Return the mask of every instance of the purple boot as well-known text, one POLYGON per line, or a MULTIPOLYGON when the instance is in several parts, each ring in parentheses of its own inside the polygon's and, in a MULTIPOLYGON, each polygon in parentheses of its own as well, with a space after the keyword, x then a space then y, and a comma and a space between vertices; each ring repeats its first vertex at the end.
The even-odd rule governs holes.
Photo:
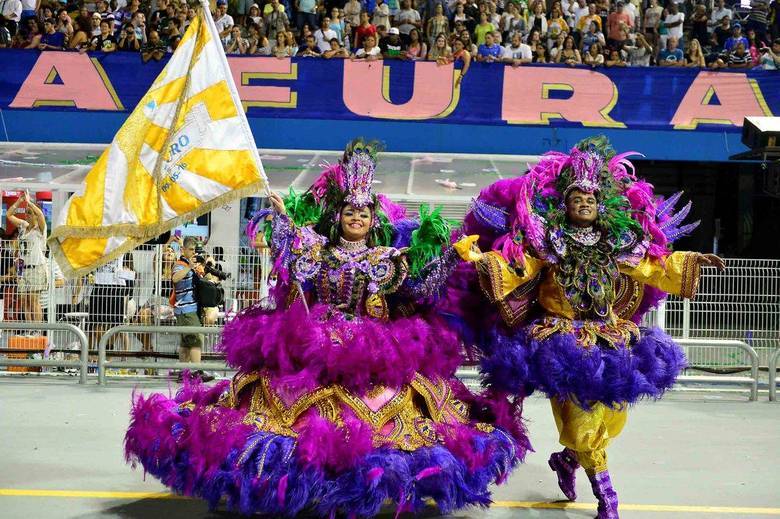
POLYGON ((593 492, 598 501, 598 512, 597 519, 619 519, 618 508, 618 497, 612 486, 608 471, 604 470, 593 475, 588 475, 591 483, 593 492))
POLYGON ((548 460, 548 464, 552 470, 557 473, 558 481, 558 485, 568 500, 575 501, 577 497, 575 485, 576 471, 580 466, 576 458, 576 453, 570 449, 566 448, 562 451, 553 453, 548 460))

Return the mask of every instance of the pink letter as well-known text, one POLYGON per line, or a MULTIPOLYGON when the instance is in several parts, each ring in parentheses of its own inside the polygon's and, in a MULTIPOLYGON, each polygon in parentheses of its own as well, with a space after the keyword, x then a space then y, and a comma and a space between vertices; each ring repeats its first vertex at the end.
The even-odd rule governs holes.
POLYGON ((694 81, 688 89, 671 122, 675 129, 695 129, 699 123, 742 126, 744 117, 749 116, 768 116, 772 115, 756 82, 747 78, 746 74, 738 73, 721 73, 704 71, 699 73, 694 81), (714 105, 709 103, 715 94, 720 104, 714 105))
POLYGON ((559 118, 572 122, 578 122, 585 126, 623 128, 624 124, 609 117, 609 113, 616 103, 618 95, 617 88, 608 77, 600 73, 586 70, 563 70, 559 68, 529 67, 516 68, 504 67, 504 76, 502 110, 502 118, 511 124, 549 124, 550 119, 559 118), (567 99, 550 99, 550 91, 567 91, 572 93, 567 99))
POLYGON ((297 94, 288 87, 256 86, 250 86, 249 82, 253 79, 262 79, 297 80, 297 64, 292 63, 290 59, 266 58, 260 58, 234 59, 228 58, 232 74, 245 111, 250 107, 296 108, 297 104, 297 94))
POLYGON ((384 119, 402 119, 411 120, 447 117, 454 109, 459 101, 460 88, 454 84, 455 71, 452 65, 440 66, 433 62, 418 62, 414 64, 414 79, 412 96, 406 103, 394 104, 390 98, 390 68, 383 66, 382 61, 366 62, 344 60, 343 99, 346 106, 349 110, 358 115, 384 119))
POLYGON ((102 67, 97 60, 91 60, 86 54, 58 52, 42 52, 32 69, 9 106, 15 108, 28 108, 42 106, 71 106, 87 110, 120 110, 124 109, 102 67), (60 78, 61 84, 53 84, 56 76, 60 78))

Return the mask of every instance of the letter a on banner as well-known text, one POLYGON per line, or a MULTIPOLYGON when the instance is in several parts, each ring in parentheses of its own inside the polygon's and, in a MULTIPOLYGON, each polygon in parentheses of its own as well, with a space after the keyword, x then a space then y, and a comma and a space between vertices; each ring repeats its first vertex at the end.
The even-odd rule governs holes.
POLYGON ((173 56, 87 175, 81 192, 71 198, 58 216, 49 244, 66 277, 82 275, 168 230, 229 202, 268 188, 268 183, 213 21, 205 1, 197 17, 192 21, 173 56))

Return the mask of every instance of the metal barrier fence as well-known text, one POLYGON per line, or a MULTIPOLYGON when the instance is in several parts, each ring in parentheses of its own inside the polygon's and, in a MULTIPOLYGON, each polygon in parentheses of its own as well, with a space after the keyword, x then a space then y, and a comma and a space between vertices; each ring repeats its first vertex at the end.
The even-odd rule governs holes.
POLYGON ((79 368, 79 384, 86 384, 88 369, 88 340, 83 331, 74 325, 65 323, 34 323, 0 322, 0 345, 7 354, 6 358, 0 357, 0 366, 18 367, 23 369, 45 367, 79 368), (73 342, 64 340, 69 335, 73 335, 78 346, 79 360, 68 360, 65 355, 75 355, 72 347, 61 348, 58 344, 70 346, 73 342), (63 358, 46 358, 53 352, 63 358), (35 355, 40 355, 40 358, 24 358, 31 353, 35 355), (22 335, 24 331, 35 332, 35 335, 22 335))
POLYGON ((720 376, 697 374, 684 374, 678 378, 678 383, 683 384, 690 383, 731 384, 748 385, 750 389, 750 400, 755 402, 758 398, 759 370, 759 357, 755 350, 743 341, 731 340, 691 339, 680 339, 676 341, 682 346, 690 365, 702 367, 703 363, 700 359, 721 356, 729 356, 734 358, 741 357, 739 367, 750 371, 750 376, 725 375, 720 376))
POLYGON ((215 336, 222 332, 222 327, 166 326, 142 326, 122 325, 110 329, 101 337, 98 347, 98 382, 101 386, 106 384, 106 369, 111 368, 144 369, 180 369, 222 371, 228 372, 236 370, 227 367, 224 362, 216 363, 187 363, 176 360, 168 362, 145 361, 125 362, 108 362, 107 357, 107 347, 110 340, 120 334, 131 332, 153 333, 160 332, 173 335, 177 338, 182 334, 201 334, 215 336))

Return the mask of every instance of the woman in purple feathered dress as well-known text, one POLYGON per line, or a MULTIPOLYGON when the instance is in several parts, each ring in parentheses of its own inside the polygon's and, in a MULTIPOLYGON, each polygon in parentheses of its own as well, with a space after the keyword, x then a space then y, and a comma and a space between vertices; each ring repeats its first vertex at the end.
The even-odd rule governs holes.
POLYGON ((692 299, 696 292, 701 265, 724 266, 718 257, 689 252, 670 252, 669 245, 677 237, 693 229, 697 224, 681 225, 691 204, 675 215, 674 210, 679 194, 665 201, 654 198, 651 185, 637 179, 625 154, 617 156, 603 137, 580 142, 570 153, 548 153, 523 177, 501 181, 483 190, 467 216, 463 230, 468 236, 455 245, 463 258, 473 263, 484 295, 493 303, 502 319, 480 343, 481 367, 488 388, 524 396, 539 389, 551 399, 552 410, 564 450, 553 454, 549 462, 567 499, 575 500, 575 471, 583 466, 598 500, 598 518, 618 518, 618 502, 607 468, 606 446, 622 431, 629 405, 644 397, 658 398, 672 386, 686 362, 682 350, 660 328, 640 329, 637 325, 642 314, 668 292, 692 299))
POLYGON ((359 141, 351 143, 340 164, 328 169, 303 197, 272 197, 270 244, 282 285, 278 311, 269 312, 256 305, 226 325, 221 344, 229 363, 240 371, 232 380, 213 387, 186 385, 173 400, 159 394, 135 398, 125 455, 178 493, 206 498, 213 507, 226 498, 228 508, 247 514, 259 513, 291 517, 306 511, 321 516, 373 517, 389 501, 400 511, 418 511, 432 498, 444 514, 467 505, 486 505, 490 503, 489 484, 503 481, 529 447, 510 405, 478 403, 454 375, 461 358, 461 340, 430 313, 420 314, 415 303, 430 301, 460 259, 451 247, 441 252, 450 235, 442 220, 424 211, 427 222, 402 220, 402 209, 371 193, 376 148, 359 141))

